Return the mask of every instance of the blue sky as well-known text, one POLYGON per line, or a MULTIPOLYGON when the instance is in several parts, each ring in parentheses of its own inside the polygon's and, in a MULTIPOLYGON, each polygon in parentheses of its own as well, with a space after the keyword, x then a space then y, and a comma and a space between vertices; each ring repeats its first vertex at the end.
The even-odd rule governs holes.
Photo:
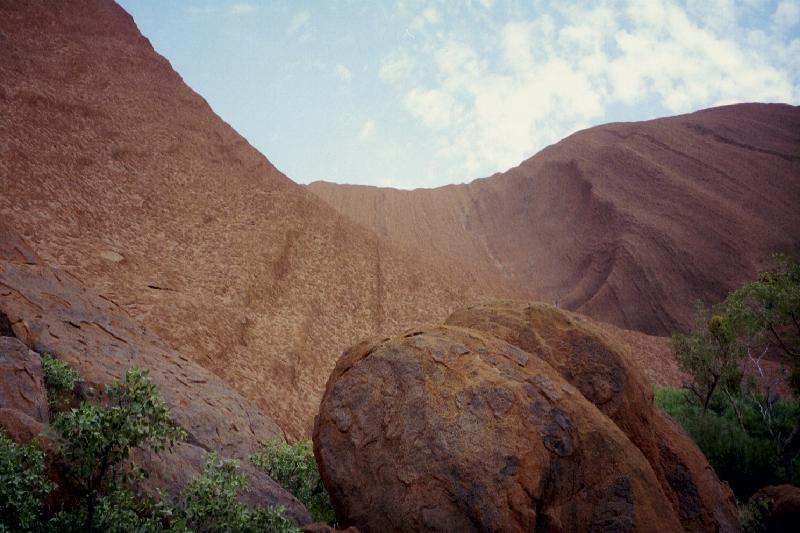
POLYGON ((775 101, 800 104, 800 0, 600 0, 595 2, 471 0, 429 1, 340 1, 120 0, 139 27, 191 87, 207 100, 211 107, 293 180, 303 183, 318 180, 412 188, 465 182, 513 167, 542 148, 579 129, 608 122, 650 119, 732 102, 775 101))

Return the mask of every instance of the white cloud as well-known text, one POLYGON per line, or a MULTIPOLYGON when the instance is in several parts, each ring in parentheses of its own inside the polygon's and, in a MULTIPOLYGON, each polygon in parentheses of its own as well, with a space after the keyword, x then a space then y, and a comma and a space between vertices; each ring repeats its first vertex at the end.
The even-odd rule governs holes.
POLYGON ((360 141, 364 141, 372 137, 376 129, 376 123, 372 120, 366 120, 363 124, 358 134, 358 138, 360 141))
MULTIPOLYGON (((792 101, 800 97, 797 75, 800 65, 800 38, 778 43, 765 32, 745 32, 738 26, 755 7, 726 0, 682 0, 633 0, 614 3, 605 2, 587 11, 583 2, 562 3, 552 12, 484 29, 489 34, 476 38, 452 32, 434 34, 389 56, 381 65, 379 77, 398 86, 405 108, 438 138, 438 153, 461 179, 480 172, 500 170, 517 164, 537 150, 586 125, 602 121, 611 106, 661 106, 660 114, 683 112, 738 101, 792 101), (435 77, 412 76, 412 65, 423 65, 416 73, 425 73, 428 65, 435 67, 435 77)), ((800 21, 800 3, 783 1, 775 10, 772 21, 791 27, 800 21)))
POLYGON ((415 62, 406 52, 399 52, 392 54, 383 60, 379 68, 379 78, 384 81, 391 82, 397 82, 403 80, 408 77, 414 67, 415 62))
POLYGON ((786 31, 791 28, 800 25, 800 2, 793 0, 783 0, 777 5, 776 9, 771 18, 774 25, 781 31, 786 31))
POLYGON ((291 20, 288 26, 287 30, 287 34, 293 35, 303 28, 309 24, 311 17, 309 11, 301 11, 296 14, 291 20))
POLYGON ((415 17, 411 24, 411 28, 415 30, 419 30, 428 25, 433 25, 439 22, 439 14, 437 10, 433 7, 428 7, 421 12, 417 17, 415 17))
POLYGON ((406 106, 412 113, 423 121, 427 126, 438 129, 443 129, 452 125, 459 109, 454 98, 449 93, 439 90, 412 89, 406 96, 405 101, 406 106))
POLYGON ((228 10, 232 14, 238 15, 241 14, 246 14, 251 13, 257 11, 257 6, 253 4, 244 2, 238 2, 231 5, 228 10))
POLYGON ((344 81, 349 82, 352 78, 352 72, 345 65, 341 64, 337 64, 335 67, 336 74, 344 81))

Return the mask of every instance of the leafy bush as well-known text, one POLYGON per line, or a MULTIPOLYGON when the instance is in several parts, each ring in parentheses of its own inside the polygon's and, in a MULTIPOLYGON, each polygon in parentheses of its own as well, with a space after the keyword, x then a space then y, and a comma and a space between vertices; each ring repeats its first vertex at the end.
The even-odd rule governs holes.
POLYGON ((199 533, 232 533, 237 532, 250 533, 265 532, 284 533, 299 532, 293 522, 284 516, 282 506, 251 509, 237 499, 238 493, 247 487, 247 479, 238 469, 238 464, 235 460, 223 459, 212 453, 208 457, 202 474, 191 481, 182 494, 176 514, 188 528, 199 533))
POLYGON ((739 516, 742 529, 742 533, 767 533, 767 528, 763 523, 769 512, 769 502, 764 499, 758 499, 739 506, 739 516))
POLYGON ((47 390, 48 402, 51 410, 60 410, 64 408, 68 405, 71 393, 73 392, 76 384, 80 377, 79 373, 60 360, 48 354, 44 353, 41 358, 44 380, 47 390))
POLYGON ((150 381, 146 370, 134 368, 127 371, 124 382, 116 382, 106 387, 106 399, 110 407, 84 402, 78 407, 57 415, 52 424, 60 436, 60 449, 67 466, 67 473, 78 490, 86 509, 85 521, 83 527, 87 531, 95 527, 95 512, 103 490, 112 493, 121 484, 126 484, 129 473, 122 466, 132 447, 146 446, 157 452, 184 436, 184 432, 171 421, 168 408, 158 394, 156 385, 150 381))
MULTIPOLYGON (((793 479, 782 461, 781 453, 771 437, 765 422, 755 402, 740 397, 738 417, 730 402, 718 395, 713 398, 705 415, 700 404, 694 401, 685 390, 667 388, 657 390, 655 396, 656 404, 670 415, 684 427, 707 458, 719 477, 729 483, 740 501, 745 501, 758 489, 768 484, 795 483, 800 480, 793 479)), ((789 431, 800 411, 796 402, 784 400, 775 403, 771 422, 773 431, 789 431)), ((800 460, 796 458, 794 472, 799 472, 800 460)))
POLYGON ((252 462, 267 473, 274 480, 300 500, 306 507, 314 520, 333 524, 336 518, 329 496, 322 483, 314 455, 311 442, 307 440, 290 445, 280 439, 276 439, 266 445, 263 450, 251 458, 252 462))
POLYGON ((34 446, 17 444, 0 432, 0 532, 30 531, 42 523, 43 500, 54 487, 44 474, 45 468, 44 454, 34 446))

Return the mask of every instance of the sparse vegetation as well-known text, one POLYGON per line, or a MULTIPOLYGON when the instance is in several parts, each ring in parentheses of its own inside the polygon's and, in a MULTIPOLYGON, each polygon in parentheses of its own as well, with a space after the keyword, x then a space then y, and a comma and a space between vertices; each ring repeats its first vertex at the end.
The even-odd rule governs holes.
POLYGON ((48 401, 51 410, 61 410, 67 407, 71 396, 80 377, 77 371, 71 368, 64 362, 46 353, 41 358, 44 379, 47 391, 48 401))
POLYGON ((63 411, 54 413, 52 425, 58 435, 61 470, 69 497, 59 503, 60 510, 47 517, 43 501, 56 486, 45 475, 46 454, 32 445, 19 445, 0 433, 0 532, 132 532, 190 532, 205 533, 268 532, 285 533, 299 531, 280 506, 251 509, 238 500, 238 494, 247 488, 246 477, 239 471, 237 462, 209 454, 203 472, 190 482, 179 497, 172 501, 164 497, 154 498, 141 495, 135 485, 145 472, 129 461, 130 448, 145 446, 156 452, 173 445, 186 434, 170 418, 168 409, 145 370, 134 368, 128 370, 123 380, 107 386, 99 402, 84 401, 76 407, 65 409, 75 398, 73 389, 81 376, 58 359, 44 355, 43 367, 50 403, 63 411))
POLYGON ((262 451, 251 458, 254 464, 265 471, 268 475, 296 497, 305 505, 314 520, 334 524, 336 518, 329 496, 322 483, 314 455, 311 442, 307 440, 300 441, 293 445, 288 444, 282 440, 276 439, 266 445, 262 451))
MULTIPOLYGON (((790 257, 776 256, 776 269, 761 273, 756 280, 730 293, 724 302, 709 309, 698 303, 694 328, 690 334, 673 336, 673 351, 680 366, 691 378, 684 389, 663 389, 656 392, 656 403, 683 425, 704 453, 720 477, 730 483, 738 498, 743 502, 762 486, 783 483, 800 484, 800 318, 800 263, 790 257), (769 378, 762 367, 767 354, 778 354, 784 367, 788 368, 790 394, 781 393, 780 376, 769 378), (745 362, 755 369, 756 378, 744 376, 742 369, 745 362)), ((762 510, 755 503, 740 506, 743 524, 747 531, 759 531, 762 510)))
POLYGON ((43 521, 43 500, 53 487, 45 475, 45 460, 44 453, 32 445, 23 445, 15 443, 0 431, 0 532, 10 532, 35 530, 43 521))

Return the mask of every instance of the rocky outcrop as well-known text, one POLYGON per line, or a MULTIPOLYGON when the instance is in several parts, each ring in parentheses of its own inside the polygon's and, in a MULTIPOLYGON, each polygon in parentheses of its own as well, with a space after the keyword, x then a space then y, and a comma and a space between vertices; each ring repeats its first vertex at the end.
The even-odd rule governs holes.
MULTIPOLYGON (((190 361, 214 373, 276 421, 289 436, 308 436, 333 358, 355 338, 392 330, 415 319, 442 320, 454 305, 464 305, 475 288, 487 285, 459 275, 459 266, 443 263, 425 264, 344 217, 300 185, 294 184, 227 124, 181 78, 140 33, 133 19, 113 0, 0 1, 0 219, 27 241, 45 261, 97 290, 190 361)), ((14 259, 24 262, 24 255, 10 244, 14 259)), ((241 432, 249 422, 232 419, 241 432)))
POLYGON ((338 517, 364 531, 651 531, 655 524, 661 532, 682 531, 680 520, 645 456, 616 425, 542 359, 511 344, 473 330, 441 326, 412 331, 403 336, 363 342, 347 351, 337 363, 324 395, 314 433, 315 452, 326 487, 330 491, 338 517))
POLYGON ((619 427, 648 460, 687 531, 729 531, 734 529, 737 519, 735 499, 731 490, 720 482, 704 457, 684 431, 654 406, 652 390, 639 369, 614 340, 579 316, 541 303, 502 302, 471 307, 455 311, 444 324, 470 328, 502 339, 545 361, 619 427))
POLYGON ((800 255, 800 153, 800 107, 782 104, 738 104, 644 122, 607 124, 580 131, 544 149, 515 168, 471 183, 408 191, 385 188, 316 182, 308 188, 343 214, 412 252, 445 264, 465 264, 481 281, 500 280, 512 285, 516 297, 543 300, 625 328, 663 336, 691 325, 694 300, 714 302, 761 270, 775 251, 800 255))
MULTIPOLYGON (((80 388, 88 390, 120 378, 129 367, 136 366, 147 369, 169 407, 174 420, 188 432, 188 442, 179 444, 173 451, 155 455, 137 449, 134 456, 152 473, 144 488, 153 492, 158 488, 177 493, 188 481, 201 472, 207 451, 215 451, 226 457, 246 459, 268 441, 284 435, 275 422, 242 397, 219 378, 184 355, 169 348, 155 335, 130 318, 126 312, 112 301, 84 285, 74 276, 47 266, 0 222, 0 310, 17 338, 0 337, 0 423, 16 441, 27 442, 46 429, 47 401, 42 379, 39 353, 48 352, 61 359, 80 372, 85 381, 80 388)), ((255 505, 283 504, 298 525, 312 521, 302 504, 265 474, 242 461, 251 486, 244 500, 255 505)))
POLYGON ((770 533, 792 533, 797 531, 800 523, 800 488, 787 484, 775 486, 767 486, 760 489, 751 497, 750 502, 762 502, 765 508, 765 513, 761 517, 764 530, 770 533))
POLYGON ((735 499, 729 488, 718 480, 700 451, 678 425, 654 407, 651 388, 627 352, 603 331, 580 317, 544 304, 500 302, 457 310, 441 326, 409 331, 403 336, 365 341, 344 353, 329 380, 314 432, 315 453, 340 518, 366 531, 439 530, 570 531, 651 531, 655 523, 661 531, 736 532, 739 528, 735 499))
MULTIPOLYGON (((150 472, 149 476, 141 482, 140 487, 144 492, 153 495, 159 490, 163 493, 173 497, 179 495, 182 489, 203 469, 207 456, 207 451, 199 446, 184 442, 171 449, 154 454, 145 450, 135 450, 131 458, 150 472)), ((304 505, 279 485, 266 474, 247 461, 240 461, 240 470, 246 477, 248 489, 240 495, 240 501, 254 507, 281 505, 285 507, 285 514, 299 525, 310 523, 312 519, 304 505)))
POLYGON ((24 344, 14 337, 0 337, 0 409, 14 410, 40 422, 48 422, 48 411, 47 396, 43 378, 41 359, 24 344))

